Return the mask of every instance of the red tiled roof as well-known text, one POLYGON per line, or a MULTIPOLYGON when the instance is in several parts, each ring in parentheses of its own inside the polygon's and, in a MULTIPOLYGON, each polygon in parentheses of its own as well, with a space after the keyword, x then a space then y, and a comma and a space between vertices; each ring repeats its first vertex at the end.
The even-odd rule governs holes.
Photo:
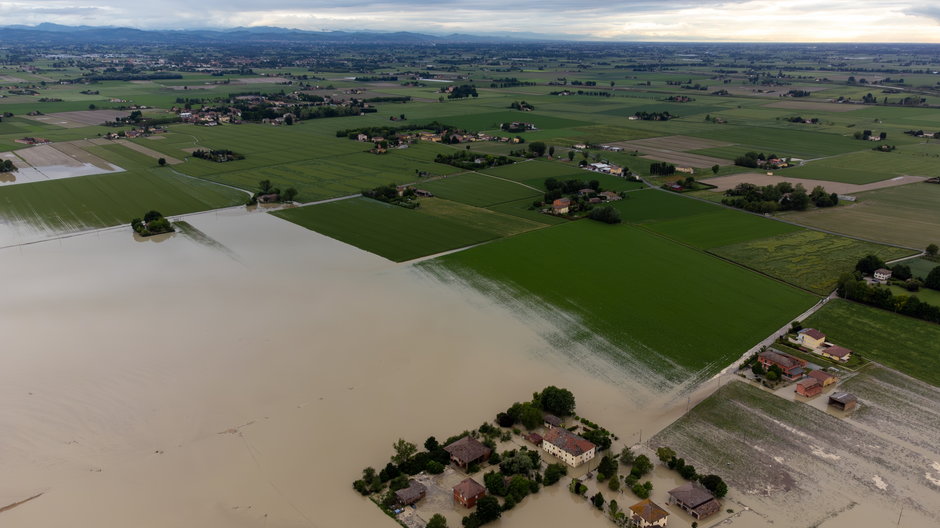
POLYGON ((807 373, 808 376, 820 382, 821 383, 825 383, 828 379, 832 378, 836 378, 830 374, 825 372, 821 370, 814 370, 807 373))
POLYGON ((668 516, 668 512, 654 503, 650 499, 646 499, 630 507, 630 510, 637 516, 641 518, 648 523, 654 523, 668 516))
POLYGON ((843 358, 851 354, 852 352, 851 350, 837 345, 834 345, 824 349, 823 352, 831 356, 839 358, 843 358))
POLYGON ((596 447, 593 443, 560 427, 554 427, 543 436, 543 441, 550 443, 572 455, 578 456, 596 447))
POLYGON ((485 493, 485 488, 480 484, 471 478, 467 478, 456 485, 453 489, 453 491, 465 499, 469 499, 485 493))
POLYGON ((807 329, 804 329, 799 332, 814 338, 812 339, 825 339, 826 336, 820 331, 816 329, 811 328, 807 329))

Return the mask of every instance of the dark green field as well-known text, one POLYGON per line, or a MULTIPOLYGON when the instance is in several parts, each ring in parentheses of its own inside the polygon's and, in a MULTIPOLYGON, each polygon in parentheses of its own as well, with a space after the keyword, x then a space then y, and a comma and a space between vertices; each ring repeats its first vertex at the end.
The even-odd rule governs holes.
POLYGON ((812 295, 631 226, 611 226, 589 221, 580 221, 521 235, 443 257, 422 266, 438 274, 455 273, 500 298, 508 296, 526 304, 573 315, 588 334, 598 334, 622 350, 622 361, 639 360, 678 381, 695 372, 709 374, 717 371, 814 302, 812 295))
MULTIPOLYGON (((312 230, 397 262, 408 260, 470 245, 544 226, 535 222, 472 207, 460 207, 460 203, 447 210, 441 210, 442 204, 427 206, 428 211, 408 209, 365 198, 355 198, 327 203, 278 211, 272 214, 312 230)), ((433 201, 446 202, 439 199, 429 199, 433 201)))

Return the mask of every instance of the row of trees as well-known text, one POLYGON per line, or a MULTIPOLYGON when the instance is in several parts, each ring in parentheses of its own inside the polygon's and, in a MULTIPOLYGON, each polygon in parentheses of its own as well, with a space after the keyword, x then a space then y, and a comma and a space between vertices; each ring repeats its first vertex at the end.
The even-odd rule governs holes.
POLYGON ((442 133, 449 130, 457 130, 454 126, 441 123, 437 121, 433 121, 425 124, 411 124, 392 127, 388 126, 362 127, 358 128, 337 130, 335 134, 338 137, 346 137, 353 140, 358 139, 358 134, 364 134, 371 138, 378 136, 390 139, 397 137, 400 132, 411 132, 421 130, 425 130, 437 133, 442 133))
POLYGON ((670 176, 676 172, 676 168, 673 164, 665 162, 657 162, 650 165, 649 171, 651 175, 670 176))
MULTIPOLYGON (((859 302, 913 317, 940 324, 940 307, 920 301, 916 295, 893 295, 890 289, 878 285, 872 286, 863 280, 860 273, 844 273, 838 281, 837 292, 842 298, 859 302)), ((940 272, 937 267, 930 273, 935 276, 935 280, 940 281, 940 272)))
MULTIPOLYGON (((853 136, 856 139, 869 141, 873 134, 871 130, 865 130, 861 131, 856 131, 853 136)), ((886 139, 888 133, 884 132, 879 133, 879 138, 882 140, 886 139)))
POLYGON ((670 469, 675 470, 685 479, 691 481, 698 481, 707 489, 717 497, 722 499, 727 493, 728 489, 727 485, 722 478, 714 474, 700 475, 692 465, 687 464, 683 458, 677 458, 676 452, 670 448, 664 446, 657 449, 657 457, 670 469))
POLYGON ((216 162, 225 162, 245 159, 245 156, 239 153, 226 149, 212 149, 208 150, 198 149, 192 153, 193 157, 216 162))

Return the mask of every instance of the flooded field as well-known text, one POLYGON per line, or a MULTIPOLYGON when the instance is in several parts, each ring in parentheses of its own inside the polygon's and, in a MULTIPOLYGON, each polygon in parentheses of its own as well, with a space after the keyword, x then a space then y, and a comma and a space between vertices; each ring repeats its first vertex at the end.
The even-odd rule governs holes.
POLYGON ((19 184, 99 174, 119 172, 125 170, 81 149, 81 145, 92 145, 86 141, 76 141, 30 147, 13 152, 0 152, 0 159, 10 159, 18 168, 17 172, 5 173, 0 178, 0 185, 19 184))
MULTIPOLYGON (((186 221, 201 234, 138 241, 124 228, 0 250, 0 262, 7 277, 0 329, 5 337, 0 395, 7 404, 0 410, 0 506, 43 495, 2 513, 3 526, 194 526, 392 526, 393 522, 349 487, 363 466, 384 464, 399 436, 420 444, 429 435, 444 437, 492 418, 495 412, 549 384, 565 385, 577 394, 580 413, 604 424, 625 440, 664 426, 686 409, 687 397, 658 392, 630 372, 593 360, 590 354, 563 355, 540 335, 537 322, 527 324, 474 292, 443 285, 420 274, 267 215, 232 212, 188 216, 186 221)), ((541 498, 519 508, 519 516, 550 515, 541 498)), ((586 507, 569 514, 589 523, 594 514, 586 507)))
POLYGON ((742 382, 731 383, 686 416, 653 438, 652 445, 669 445, 699 470, 724 475, 732 490, 728 497, 759 515, 751 522, 729 521, 729 526, 780 526, 843 528, 858 526, 892 526, 926 528, 940 524, 940 449, 935 441, 940 435, 937 407, 940 403, 940 390, 895 373, 876 368, 857 375, 842 386, 859 394, 860 408, 848 415, 774 395, 742 382))
MULTIPOLYGON (((536 311, 517 313, 459 284, 444 284, 408 265, 397 265, 263 213, 236 209, 187 216, 183 230, 169 236, 138 239, 125 227, 0 249, 0 264, 7 277, 0 329, 5 338, 0 375, 0 475, 0 507, 18 504, 0 513, 3 527, 91 526, 102 527, 282 527, 395 526, 380 510, 350 488, 364 466, 383 466, 400 436, 419 445, 429 436, 444 438, 493 418, 495 413, 551 383, 574 391, 580 414, 607 427, 621 439, 613 447, 642 442, 641 451, 651 455, 649 438, 730 379, 729 375, 695 387, 669 385, 649 369, 607 363, 587 347, 563 338, 569 324, 536 311)), ((735 481, 722 467, 713 468, 733 485, 721 514, 712 519, 743 528, 823 526, 837 528, 857 527, 852 517, 893 499, 910 506, 903 526, 914 528, 936 511, 921 499, 902 499, 902 494, 925 492, 902 477, 904 468, 924 465, 908 460, 890 470, 870 471, 850 482, 864 506, 837 494, 837 500, 798 520, 783 513, 794 504, 787 497, 754 495, 750 482, 735 481), (890 491, 880 490, 872 475, 883 478, 890 491)), ((564 524, 603 527, 612 524, 584 500, 568 493, 566 480, 529 498, 492 526, 501 528, 564 524)), ((667 490, 681 482, 675 473, 658 466, 652 475, 654 501, 665 506, 667 490)), ((916 448, 937 432, 932 426, 914 431, 907 441, 916 448)), ((670 526, 689 527, 692 519, 671 509, 670 526)), ((615 497, 623 508, 638 501, 628 491, 615 497)), ((873 428, 889 418, 881 412, 868 417, 873 428)), ((865 454, 891 451, 878 440, 865 454)), ((675 448, 693 458, 691 448, 676 442, 675 448)), ((825 449, 842 457, 850 447, 825 449)), ((885 508, 885 519, 898 513, 885 508)))

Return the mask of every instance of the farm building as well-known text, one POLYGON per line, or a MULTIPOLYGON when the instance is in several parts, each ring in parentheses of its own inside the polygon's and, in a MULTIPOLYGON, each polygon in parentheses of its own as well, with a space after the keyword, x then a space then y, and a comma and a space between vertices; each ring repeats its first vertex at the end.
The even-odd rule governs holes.
POLYGON ((556 456, 567 464, 572 467, 577 467, 586 462, 594 458, 596 451, 596 446, 591 442, 561 427, 554 427, 545 434, 541 447, 546 453, 556 456))
POLYGON ((539 446, 542 444, 543 440, 542 436, 535 432, 524 435, 524 439, 537 446, 539 446))
POLYGON ((773 349, 769 349, 759 354, 758 360, 765 368, 769 368, 774 365, 781 369, 784 378, 790 380, 799 379, 804 373, 804 368, 807 362, 806 361, 773 349))
POLYGON ((615 192, 611 191, 602 191, 599 195, 604 198, 608 201, 617 201, 623 199, 620 195, 615 192))
POLYGON ((886 281, 891 278, 892 274, 891 270, 883 268, 878 268, 880 269, 875 270, 873 275, 875 280, 882 281, 886 281))
POLYGON ((456 485, 453 489, 453 493, 454 501, 461 504, 467 508, 471 508, 475 506, 478 500, 486 495, 486 490, 483 486, 471 478, 467 478, 456 485))
POLYGON ((852 351, 849 349, 836 345, 832 345, 818 350, 818 353, 823 356, 838 361, 846 361, 851 357, 852 351))
POLYGON ((544 414, 543 421, 544 425, 547 429, 551 429, 555 427, 559 427, 562 426, 562 420, 558 417, 554 415, 550 414, 544 414))
POLYGON ((837 392, 829 396, 828 404, 837 409, 843 411, 853 411, 857 406, 857 397, 852 394, 844 392, 837 392))
POLYGON ((491 449, 470 436, 465 436, 443 448, 450 454, 451 462, 460 467, 467 468, 469 465, 487 460, 492 452, 491 449))
POLYGON ((837 378, 834 376, 821 370, 812 370, 807 373, 807 376, 819 382, 823 386, 821 387, 826 387, 836 382, 837 378))
POLYGON ((669 496, 668 503, 678 506, 697 519, 703 519, 718 512, 721 506, 719 501, 707 490, 702 486, 695 482, 690 482, 669 491, 669 496))
POLYGON ((633 525, 639 528, 656 527, 666 527, 668 520, 668 512, 654 503, 650 499, 646 499, 630 507, 631 513, 631 521, 633 525))
POLYGON ((810 349, 815 349, 821 347, 825 341, 826 335, 816 329, 810 328, 808 329, 803 329, 798 332, 797 339, 800 345, 810 349))
POLYGON ((815 379, 811 378, 806 378, 799 381, 796 386, 795 391, 798 394, 805 397, 812 397, 816 396, 822 392, 823 387, 821 383, 815 379))
POLYGON ((560 198, 553 201, 552 206, 553 213, 561 215, 568 214, 570 208, 571 200, 568 198, 560 198))
POLYGON ((427 492, 425 485, 413 480, 409 480, 409 486, 406 488, 398 490, 395 493, 396 500, 400 505, 405 506, 413 504, 425 497, 427 492))

